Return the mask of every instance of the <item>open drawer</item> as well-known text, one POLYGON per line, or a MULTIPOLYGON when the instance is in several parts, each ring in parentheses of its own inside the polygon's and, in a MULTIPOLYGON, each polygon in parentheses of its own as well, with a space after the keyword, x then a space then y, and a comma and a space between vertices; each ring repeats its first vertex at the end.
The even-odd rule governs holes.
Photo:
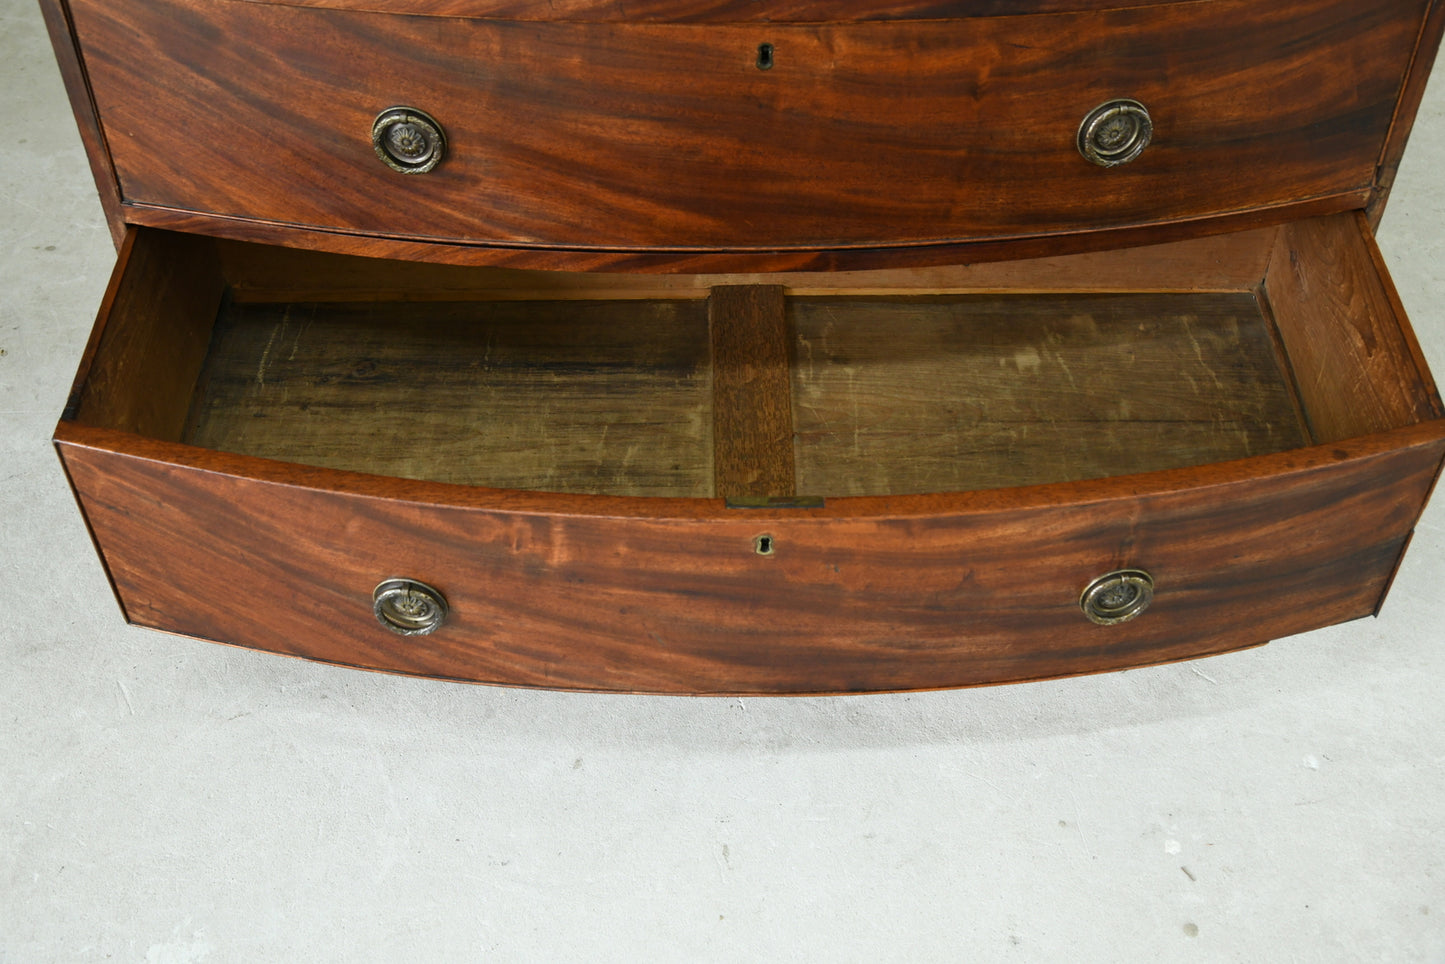
POLYGON ((1376 612, 1445 456, 1441 403, 1362 216, 1351 214, 1175 244, 1022 262, 856 273, 707 276, 545 273, 360 259, 132 228, 55 441, 128 620, 144 626, 339 664, 428 676, 539 687, 685 693, 815 693, 929 688, 1032 679, 1129 667, 1233 650, 1376 612))

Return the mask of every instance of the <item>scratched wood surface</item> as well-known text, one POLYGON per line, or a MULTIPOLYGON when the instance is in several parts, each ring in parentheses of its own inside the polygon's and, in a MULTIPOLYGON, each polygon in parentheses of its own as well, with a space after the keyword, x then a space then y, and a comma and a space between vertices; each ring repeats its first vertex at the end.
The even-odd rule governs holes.
POLYGON ((231 305, 221 316, 192 414, 188 441, 195 445, 307 464, 474 485, 630 495, 711 496, 712 430, 706 306, 701 302, 584 302, 346 305, 231 305))
POLYGON ((1251 293, 1188 295, 1045 295, 901 300, 859 299, 799 299, 792 304, 797 362, 794 374, 799 492, 846 495, 948 491, 1084 479, 1214 462, 1291 449, 1307 442, 1287 380, 1276 360, 1272 336, 1251 293))

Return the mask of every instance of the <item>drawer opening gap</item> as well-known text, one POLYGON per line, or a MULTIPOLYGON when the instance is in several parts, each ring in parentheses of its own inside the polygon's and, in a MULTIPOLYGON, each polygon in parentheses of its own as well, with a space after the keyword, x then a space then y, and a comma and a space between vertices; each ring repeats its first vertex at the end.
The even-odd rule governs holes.
POLYGON ((185 440, 197 445, 294 462, 414 478, 532 490, 748 500, 946 492, 1084 479, 1203 464, 1300 447, 1310 441, 1266 314, 1253 293, 959 295, 903 297, 789 297, 780 285, 728 285, 699 300, 412 303, 226 303, 217 324, 185 440))
MULTIPOLYGON (((553 292, 535 272, 481 272, 450 301, 427 288, 415 299, 399 281, 343 258, 308 291, 264 282, 283 251, 242 264, 241 281, 204 240, 140 230, 127 242, 111 302, 89 350, 67 419, 162 440, 302 464, 453 483, 525 490, 730 500, 735 505, 793 505, 802 498, 968 491, 1185 468, 1353 438, 1440 417, 1438 398, 1368 235, 1348 216, 1288 225, 1244 237, 1271 250, 1249 282, 1228 290, 1132 290, 1119 279, 1082 292, 1071 274, 1060 291, 1047 290, 1052 264, 1008 266, 1009 289, 993 274, 977 279, 980 290, 937 292, 933 273, 912 277, 914 294, 844 286, 833 291, 794 276, 666 276, 608 292, 606 279, 565 278, 553 292), (361 298, 380 278, 395 286, 389 297, 361 298)), ((1210 265, 1217 249, 1212 241, 1176 249, 1181 277, 1195 247, 1210 265)))

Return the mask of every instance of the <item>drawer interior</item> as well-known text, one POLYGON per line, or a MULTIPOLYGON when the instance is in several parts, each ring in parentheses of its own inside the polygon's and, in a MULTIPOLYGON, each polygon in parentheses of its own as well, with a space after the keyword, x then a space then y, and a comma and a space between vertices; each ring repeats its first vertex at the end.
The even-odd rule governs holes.
POLYGON ((1269 453, 1306 444, 1307 432, 1263 306, 1253 292, 972 294, 912 299, 801 298, 790 311, 797 354, 793 368, 795 447, 800 491, 842 495, 912 494, 1098 478, 1269 453))
MULTIPOLYGON (((819 495, 902 494, 1099 477, 1266 453, 1304 444, 1306 433, 1259 302, 1249 293, 1010 295, 780 299, 787 341, 772 351, 789 367, 776 407, 788 406, 796 490, 819 495)), ((229 303, 222 307, 183 440, 204 447, 337 468, 500 487, 640 495, 713 496, 715 414, 709 325, 740 324, 703 300, 660 300, 406 303, 229 303)), ((755 398, 738 400, 738 421, 761 421, 755 398)), ((754 452, 757 463, 734 474, 745 481, 767 467, 769 452, 754 452)))
POLYGON ((915 494, 1098 478, 1268 454, 1406 425, 1438 415, 1439 402, 1362 222, 1349 215, 1176 244, 1035 261, 902 271, 727 276, 546 273, 379 261, 146 231, 132 235, 68 416, 87 423, 239 454, 385 475, 506 488, 612 495, 770 497, 915 494))
POLYGON ((712 437, 707 304, 702 300, 230 303, 222 306, 183 440, 203 447, 311 464, 397 476, 509 488, 677 496, 712 495, 712 437))

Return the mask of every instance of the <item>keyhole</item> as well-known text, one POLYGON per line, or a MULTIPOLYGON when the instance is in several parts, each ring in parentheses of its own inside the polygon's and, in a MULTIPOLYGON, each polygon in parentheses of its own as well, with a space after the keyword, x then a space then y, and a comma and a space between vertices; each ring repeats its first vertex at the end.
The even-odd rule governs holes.
POLYGON ((763 43, 758 46, 756 66, 759 70, 768 70, 772 68, 774 63, 774 49, 772 43, 763 43))
POLYGON ((764 534, 756 537, 754 541, 755 552, 759 555, 766 556, 773 554, 774 550, 774 541, 771 535, 764 534))

